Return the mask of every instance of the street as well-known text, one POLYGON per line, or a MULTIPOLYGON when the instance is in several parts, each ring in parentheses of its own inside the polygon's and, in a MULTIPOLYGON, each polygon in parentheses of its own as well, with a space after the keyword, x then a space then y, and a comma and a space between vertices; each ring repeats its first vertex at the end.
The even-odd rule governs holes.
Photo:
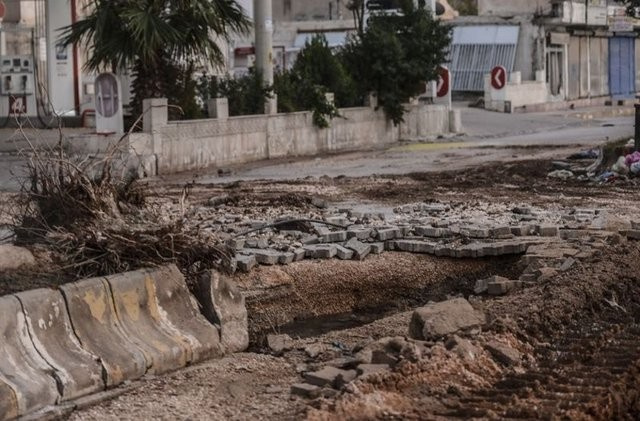
MULTIPOLYGON (((589 120, 577 117, 576 111, 528 114, 504 114, 466 107, 462 112, 465 135, 435 143, 417 143, 398 145, 385 150, 358 152, 311 158, 294 158, 272 162, 268 161, 249 164, 233 168, 229 176, 219 177, 215 169, 158 178, 172 182, 196 180, 200 183, 228 182, 266 179, 271 180, 294 179, 307 177, 336 176, 362 177, 374 174, 404 174, 414 172, 451 170, 489 163, 555 156, 572 153, 580 149, 597 147, 607 141, 631 137, 634 131, 634 117, 606 117, 589 120)), ((611 111, 610 107, 591 110, 592 113, 605 113, 611 111)), ((584 110, 581 114, 589 114, 590 110, 584 110)))
MULTIPOLYGON (((304 157, 253 163, 231 168, 231 176, 218 177, 218 168, 196 171, 191 173, 158 177, 158 181, 166 180, 170 182, 191 181, 195 178, 199 183, 232 182, 240 180, 270 179, 274 180, 341 175, 359 177, 375 174, 404 174, 413 172, 451 170, 493 162, 510 161, 570 153, 578 149, 596 147, 608 140, 627 138, 633 135, 634 123, 632 116, 616 117, 607 116, 590 120, 578 117, 576 111, 522 114, 502 114, 474 108, 464 108, 462 114, 466 134, 450 139, 442 139, 434 143, 417 143, 401 144, 385 150, 349 153, 318 157, 304 157)), ((4 151, 0 156, 0 190, 15 191, 19 188, 19 177, 24 174, 24 159, 17 155, 17 149, 25 150, 28 146, 20 133, 10 129, 2 129, 0 133, 0 151, 4 151)), ((56 143, 58 136, 57 130, 30 131, 26 134, 33 137, 39 145, 56 143)), ((579 114, 611 114, 611 106, 583 111, 579 114)), ((64 133, 79 133, 77 128, 64 133)))

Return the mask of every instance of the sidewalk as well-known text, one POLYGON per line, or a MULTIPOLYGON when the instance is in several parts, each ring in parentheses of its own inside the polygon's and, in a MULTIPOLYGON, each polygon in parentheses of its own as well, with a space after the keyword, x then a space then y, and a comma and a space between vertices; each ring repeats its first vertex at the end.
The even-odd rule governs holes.
MULTIPOLYGON (((40 129, 24 128, 23 132, 15 128, 2 128, 0 131, 0 155, 12 154, 17 155, 22 150, 30 150, 29 141, 35 146, 55 146, 59 140, 60 134, 59 129, 40 129), (25 134, 28 139, 25 139, 25 134)), ((95 129, 79 128, 63 128, 63 135, 67 137, 80 134, 90 133, 95 131, 95 129)))

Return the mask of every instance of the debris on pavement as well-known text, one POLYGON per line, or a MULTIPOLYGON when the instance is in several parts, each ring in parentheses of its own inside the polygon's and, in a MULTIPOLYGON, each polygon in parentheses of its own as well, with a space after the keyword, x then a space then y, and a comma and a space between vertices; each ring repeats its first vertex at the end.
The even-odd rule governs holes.
POLYGON ((587 150, 584 150, 573 154, 566 158, 569 160, 584 160, 597 159, 599 156, 600 151, 597 149, 591 149, 587 150))
POLYGON ((565 180, 569 179, 574 177, 574 173, 570 171, 566 170, 555 170, 548 174, 548 177, 553 178, 555 178, 565 180))

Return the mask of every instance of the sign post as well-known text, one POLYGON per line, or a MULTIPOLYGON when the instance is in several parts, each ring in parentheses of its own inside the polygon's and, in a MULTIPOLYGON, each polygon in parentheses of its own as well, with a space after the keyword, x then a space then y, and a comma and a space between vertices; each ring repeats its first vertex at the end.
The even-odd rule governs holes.
POLYGON ((503 89, 506 85, 507 79, 507 72, 504 66, 497 66, 491 70, 491 84, 494 89, 499 90, 503 89))

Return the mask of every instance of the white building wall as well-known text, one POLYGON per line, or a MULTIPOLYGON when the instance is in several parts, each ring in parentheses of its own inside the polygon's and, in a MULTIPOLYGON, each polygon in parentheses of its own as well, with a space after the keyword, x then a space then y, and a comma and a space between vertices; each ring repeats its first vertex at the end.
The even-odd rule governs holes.
POLYGON ((532 15, 539 12, 548 13, 551 9, 551 0, 478 0, 478 16, 491 16, 508 17, 526 15, 532 15))

